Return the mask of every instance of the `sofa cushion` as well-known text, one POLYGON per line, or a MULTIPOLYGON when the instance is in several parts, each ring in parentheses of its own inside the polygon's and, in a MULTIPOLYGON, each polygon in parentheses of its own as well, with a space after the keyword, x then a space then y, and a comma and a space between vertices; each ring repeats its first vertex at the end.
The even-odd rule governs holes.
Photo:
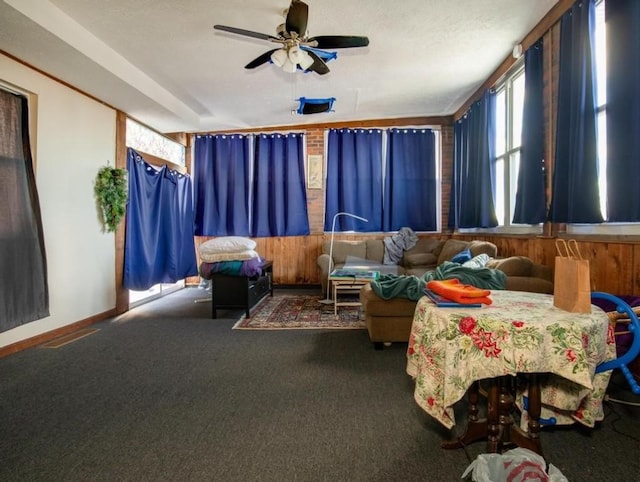
POLYGON ((384 241, 381 239, 370 239, 366 241, 366 259, 377 262, 382 265, 384 258, 384 241))
MULTIPOLYGON (((353 256, 359 258, 366 259, 367 251, 367 244, 363 241, 334 240, 333 249, 333 260, 336 265, 345 263, 347 256, 353 256)), ((328 254, 330 251, 330 242, 325 242, 323 248, 323 252, 328 254)))
POLYGON ((422 266, 426 266, 430 267, 436 265, 437 261, 437 256, 429 251, 424 253, 405 254, 403 264, 405 268, 410 268, 422 266))
POLYGON ((467 248, 469 243, 465 241, 453 239, 448 239, 444 244, 440 253, 438 257, 437 265, 440 266, 446 261, 450 261, 454 256, 462 251, 467 248))
POLYGON ((445 243, 439 255, 437 265, 440 266, 446 261, 451 261, 454 256, 460 252, 466 249, 470 250, 472 258, 480 254, 484 253, 493 258, 497 255, 497 245, 487 241, 474 240, 469 242, 456 239, 448 239, 445 243))
POLYGON ((503 272, 508 276, 528 276, 530 275, 533 264, 532 260, 523 256, 513 256, 505 259, 493 259, 488 262, 486 266, 488 268, 497 269, 503 272))
POLYGON ((483 253, 488 255, 489 257, 494 258, 497 256, 497 246, 493 243, 486 241, 474 240, 469 243, 468 247, 471 252, 473 258, 478 255, 483 253))
POLYGON ((405 256, 417 253, 431 253, 438 257, 446 241, 434 238, 420 238, 412 248, 405 251, 404 256, 405 256))

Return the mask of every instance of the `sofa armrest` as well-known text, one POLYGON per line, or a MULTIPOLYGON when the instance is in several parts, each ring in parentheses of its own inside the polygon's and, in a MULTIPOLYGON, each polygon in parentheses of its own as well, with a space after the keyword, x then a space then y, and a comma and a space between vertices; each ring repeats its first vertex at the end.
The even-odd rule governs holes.
POLYGON ((335 263, 332 263, 329 254, 324 253, 317 257, 317 264, 320 269, 320 279, 323 297, 327 295, 327 280, 331 267, 336 267, 335 263))
POLYGON ((321 254, 317 259, 317 264, 318 266, 321 270, 326 275, 329 270, 330 264, 330 258, 328 254, 321 254))
POLYGON ((531 276, 536 278, 540 278, 548 281, 553 282, 553 274, 552 269, 550 266, 539 264, 533 263, 531 270, 531 276))
POLYGON ((506 278, 505 289, 512 291, 519 291, 539 293, 553 294, 553 283, 545 279, 529 276, 507 276, 506 278))

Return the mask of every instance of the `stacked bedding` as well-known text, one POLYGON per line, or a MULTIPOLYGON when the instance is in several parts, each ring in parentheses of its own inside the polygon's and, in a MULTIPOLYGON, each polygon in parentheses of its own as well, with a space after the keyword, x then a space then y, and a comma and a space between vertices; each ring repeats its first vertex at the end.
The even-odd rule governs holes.
POLYGON ((251 277, 255 277, 260 275, 264 261, 255 250, 256 246, 256 242, 248 238, 235 236, 228 236, 211 239, 205 242, 199 247, 199 254, 201 261, 199 269, 201 278, 210 279, 214 273, 219 273, 227 275, 251 277))

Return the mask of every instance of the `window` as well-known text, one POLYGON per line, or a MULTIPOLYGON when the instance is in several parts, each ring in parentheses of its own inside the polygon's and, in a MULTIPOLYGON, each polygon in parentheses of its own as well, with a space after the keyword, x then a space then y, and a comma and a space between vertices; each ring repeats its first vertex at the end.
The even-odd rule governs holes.
POLYGON ((185 147, 178 143, 154 131, 131 119, 127 118, 126 123, 126 145, 136 150, 144 152, 165 160, 180 166, 185 166, 185 147))
POLYGON ((199 135, 195 136, 193 154, 195 221, 195 235, 200 236, 250 236, 254 237, 297 236, 309 234, 304 164, 306 134, 293 132, 286 134, 279 133, 199 135))
MULTIPOLYGON (((605 0, 600 0, 595 3, 595 51, 593 57, 595 62, 596 76, 595 82, 597 109, 597 141, 600 203, 600 207, 604 220, 608 219, 607 194, 607 181, 606 176, 607 166, 607 56, 605 10, 605 0)), ((606 222, 598 225, 580 224, 567 225, 567 231, 572 234, 627 235, 635 235, 640 234, 640 223, 618 223, 606 222)))
POLYGON ((597 144, 599 176, 599 186, 601 210, 604 219, 607 219, 607 192, 606 175, 607 150, 606 121, 606 39, 605 16, 604 8, 605 4, 604 0, 596 3, 595 44, 596 51, 594 56, 595 60, 596 70, 597 120, 597 144))
POLYGON ((520 64, 496 89, 496 115, 495 124, 496 128, 495 151, 495 194, 494 199, 497 219, 500 226, 510 226, 514 213, 521 144, 525 84, 524 65, 520 64))
MULTIPOLYGON (((147 153, 181 166, 185 166, 185 147, 178 143, 154 131, 131 119, 126 118, 126 143, 127 147, 147 153)), ((184 279, 175 283, 162 283, 152 286, 149 290, 143 291, 129 290, 129 300, 131 308, 173 292, 185 286, 184 279)))
POLYGON ((395 232, 406 226, 418 232, 437 232, 441 229, 440 208, 440 130, 421 126, 383 129, 331 129, 325 132, 326 157, 325 231, 333 231, 333 220, 336 213, 345 212, 365 218, 367 222, 359 222, 350 217, 337 217, 335 227, 336 232, 395 232))

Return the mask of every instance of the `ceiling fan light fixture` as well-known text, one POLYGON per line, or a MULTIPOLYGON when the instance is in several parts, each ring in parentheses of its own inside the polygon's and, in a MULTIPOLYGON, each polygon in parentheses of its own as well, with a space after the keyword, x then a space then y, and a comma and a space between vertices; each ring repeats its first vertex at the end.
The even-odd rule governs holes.
POLYGON ((294 64, 300 64, 303 59, 304 52, 297 46, 293 46, 289 49, 288 54, 289 60, 294 64))
POLYGON ((301 49, 302 54, 302 58, 300 62, 299 61, 299 65, 302 70, 306 70, 310 68, 313 64, 314 60, 306 51, 302 50, 301 49))
POLYGON ((302 0, 290 0, 290 4, 284 13, 285 21, 276 27, 276 36, 266 34, 240 28, 216 24, 213 29, 280 44, 281 47, 269 50, 245 65, 245 69, 253 69, 270 61, 287 72, 294 73, 299 69, 308 72, 312 71, 319 75, 325 75, 330 71, 325 62, 335 59, 337 54, 318 49, 335 49, 361 47, 369 46, 369 39, 363 36, 345 35, 329 35, 310 37, 307 30, 308 12, 308 5, 302 0))
POLYGON ((288 55, 286 49, 282 49, 276 50, 276 51, 272 53, 270 58, 272 63, 279 67, 284 67, 285 63, 289 61, 288 55))
POLYGON ((283 70, 288 73, 295 73, 297 70, 297 64, 292 62, 288 57, 287 59, 282 66, 283 70))

